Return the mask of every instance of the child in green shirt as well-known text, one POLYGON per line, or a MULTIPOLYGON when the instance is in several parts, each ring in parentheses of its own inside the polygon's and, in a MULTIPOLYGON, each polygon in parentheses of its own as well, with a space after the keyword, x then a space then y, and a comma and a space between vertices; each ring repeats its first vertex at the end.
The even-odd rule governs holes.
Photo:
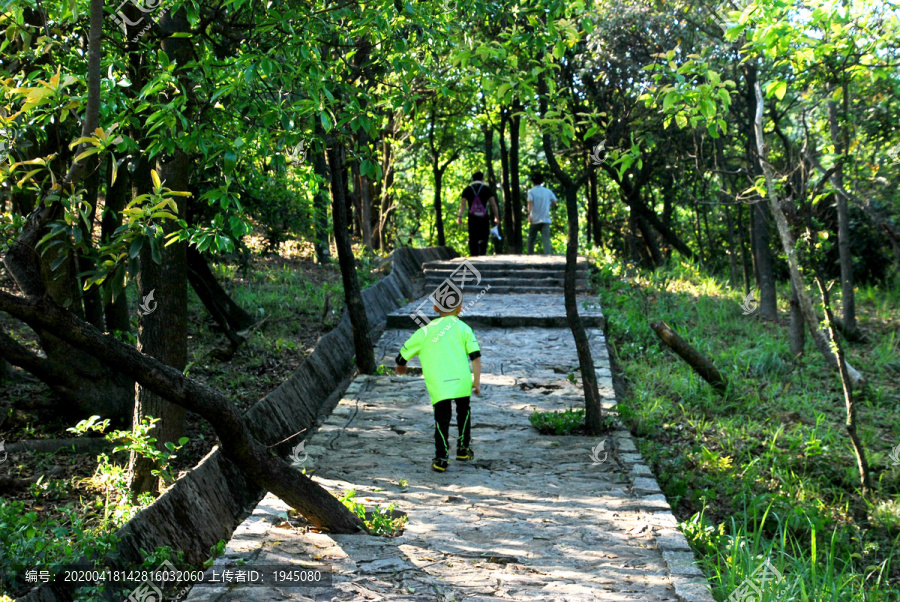
POLYGON ((474 455, 470 445, 471 433, 470 397, 473 389, 476 395, 481 395, 481 374, 480 349, 472 329, 458 318, 462 305, 461 294, 456 306, 445 312, 434 304, 434 311, 439 313, 440 317, 417 330, 403 345, 396 359, 398 376, 405 374, 407 361, 415 356, 419 356, 427 389, 433 406, 435 418, 435 456, 431 469, 443 473, 448 466, 449 446, 448 442, 453 403, 455 402, 457 411, 457 424, 459 432, 457 442, 457 460, 466 461, 474 459, 474 455), (470 359, 474 373, 474 384, 469 367, 470 359))

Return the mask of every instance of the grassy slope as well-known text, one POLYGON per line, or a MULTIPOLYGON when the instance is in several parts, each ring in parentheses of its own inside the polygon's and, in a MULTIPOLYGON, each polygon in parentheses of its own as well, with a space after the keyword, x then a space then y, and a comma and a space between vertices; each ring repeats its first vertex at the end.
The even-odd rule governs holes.
POLYGON ((859 406, 858 421, 877 491, 867 502, 859 497, 856 465, 843 424, 844 410, 839 378, 808 341, 805 353, 798 361, 790 355, 787 337, 787 306, 782 304, 779 323, 765 322, 741 310, 743 293, 683 265, 651 274, 630 274, 614 263, 600 261, 601 273, 596 284, 607 317, 609 339, 616 352, 628 391, 620 412, 631 427, 711 581, 717 599, 724 600, 768 559, 786 578, 775 586, 771 581, 763 600, 900 600, 900 478, 900 466, 889 455, 900 442, 900 288, 859 290, 857 302, 861 323, 872 342, 846 346, 849 361, 869 378, 871 386, 859 406), (661 318, 715 363, 731 382, 729 394, 722 399, 671 351, 663 349, 648 323, 661 318))

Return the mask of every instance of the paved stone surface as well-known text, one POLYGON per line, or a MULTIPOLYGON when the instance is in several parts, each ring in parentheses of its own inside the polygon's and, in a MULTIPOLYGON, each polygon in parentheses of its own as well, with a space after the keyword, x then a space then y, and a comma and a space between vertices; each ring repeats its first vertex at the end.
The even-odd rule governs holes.
MULTIPOLYGON (((624 428, 601 437, 541 436, 528 423, 530 413, 583 406, 574 342, 568 329, 522 327, 475 330, 483 352, 483 396, 472 398, 474 462, 452 462, 444 474, 429 470, 433 451, 433 415, 422 378, 416 375, 417 360, 410 361, 410 375, 359 377, 351 385, 337 408, 307 443, 305 467, 326 488, 338 495, 352 488, 367 509, 392 503, 409 518, 404 534, 391 538, 362 535, 331 535, 312 532, 298 519, 287 520, 288 506, 269 494, 235 533, 219 563, 243 559, 250 567, 279 564, 332 566, 334 584, 320 588, 194 587, 187 599, 196 602, 242 600, 302 600, 479 601, 500 599, 523 601, 713 601, 665 499, 624 428), (592 448, 604 441, 600 464, 592 460, 592 448)), ((603 332, 588 329, 605 408, 615 404, 603 332)), ((409 330, 387 330, 376 347, 376 361, 390 366, 409 330)), ((535 313, 548 310, 550 295, 542 303, 509 297, 507 303, 535 313)))

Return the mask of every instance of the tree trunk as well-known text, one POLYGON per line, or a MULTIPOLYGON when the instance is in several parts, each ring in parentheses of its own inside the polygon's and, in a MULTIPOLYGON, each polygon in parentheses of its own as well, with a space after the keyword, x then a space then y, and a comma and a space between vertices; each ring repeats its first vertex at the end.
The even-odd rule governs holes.
POLYGON ((343 147, 339 140, 333 138, 327 146, 328 165, 331 173, 332 210, 334 226, 334 232, 343 284, 346 305, 353 333, 357 366, 362 374, 374 374, 376 370, 373 348, 370 340, 368 319, 360 291, 350 239, 346 224, 346 220, 343 182, 340 176, 343 163, 343 147))
POLYGON ((775 181, 774 173, 769 163, 765 146, 763 124, 763 97, 758 81, 754 85, 757 104, 755 121, 756 139, 760 162, 766 181, 769 202, 787 259, 792 281, 795 287, 802 314, 813 341, 826 360, 842 370, 845 368, 840 364, 845 364, 850 381, 854 388, 862 387, 866 382, 862 375, 832 351, 831 343, 819 328, 818 319, 806 291, 805 285, 796 256, 793 239, 785 216, 780 206, 775 181))
POLYGON ((763 203, 754 203, 750 209, 752 224, 752 247, 758 286, 760 291, 760 315, 761 319, 773 320, 777 319, 777 301, 775 281, 773 272, 769 233, 763 203))
POLYGON ((626 186, 623 190, 623 198, 635 214, 640 216, 647 220, 662 236, 666 241, 688 259, 694 259, 695 255, 687 245, 666 225, 659 219, 653 210, 644 203, 640 197, 640 189, 636 187, 631 188, 626 186))
POLYGON ((651 322, 651 327, 660 339, 670 348, 674 351, 720 394, 726 393, 728 383, 724 376, 718 371, 713 362, 699 352, 690 345, 663 321, 651 322))
MULTIPOLYGON (((88 217, 88 224, 83 220, 78 221, 82 239, 88 248, 93 248, 93 233, 101 179, 101 172, 98 164, 93 162, 94 168, 85 179, 85 186, 84 199, 92 205, 88 217)), ((101 329, 104 329, 104 313, 100 287, 92 286, 89 290, 83 292, 83 302, 84 314, 87 321, 101 329)), ((82 253, 77 253, 76 260, 79 272, 84 273, 92 271, 97 267, 94 261, 82 253)), ((81 283, 81 279, 76 277, 76 282, 81 283)))
POLYGON ((750 280, 751 261, 748 253, 746 240, 743 214, 744 212, 744 205, 739 205, 738 210, 737 223, 741 257, 742 276, 744 288, 744 294, 749 294, 751 289, 750 280))
POLYGON ((503 226, 505 237, 505 246, 509 253, 513 253, 514 245, 512 238, 512 233, 514 229, 513 222, 513 214, 510 185, 510 174, 509 159, 506 142, 506 125, 508 118, 506 110, 501 110, 501 115, 499 133, 500 159, 501 161, 501 175, 503 194, 503 226))
MULTIPOLYGON (((154 261, 151 240, 146 240, 140 252, 140 268, 137 278, 138 294, 142 305, 138 333, 138 350, 180 371, 187 365, 187 275, 186 242, 158 243, 159 264, 154 261), (156 304, 150 306, 151 295, 156 304)), ((185 410, 139 384, 136 388, 133 427, 137 428, 149 417, 160 419, 152 433, 157 440, 156 447, 165 451, 165 443, 178 441, 185 432, 185 410)), ((171 155, 157 162, 157 171, 161 180, 173 191, 189 191, 189 173, 192 168, 190 156, 177 147, 171 155)), ((128 475, 129 489, 134 497, 144 493, 158 494, 160 479, 150 473, 158 467, 153 461, 132 451, 130 455, 128 475)), ((191 84, 182 69, 192 58, 192 43, 190 38, 169 38, 164 39, 161 45, 163 51, 177 63, 176 75, 188 89, 191 84)), ((165 34, 190 31, 184 9, 177 12, 166 11, 157 23, 165 34)), ((150 188, 149 175, 144 171, 133 187, 136 195, 142 193, 141 188, 150 188)), ((185 220, 187 199, 182 197, 177 200, 179 218, 185 220)), ((172 219, 162 224, 164 235, 179 229, 172 219)), ((141 163, 149 166, 142 156, 141 163)))
POLYGON ((14 371, 12 366, 4 357, 0 357, 0 384, 14 380, 14 371))
MULTIPOLYGON (((770 239, 764 203, 762 201, 751 204, 750 213, 751 248, 757 283, 760 291, 759 309, 761 318, 767 320, 777 320, 777 298, 770 246, 770 239)), ((754 177, 761 173, 760 163, 762 159, 758 155, 754 141, 753 127, 754 87, 758 82, 756 65, 746 64, 744 68, 747 89, 745 91, 748 110, 745 129, 746 143, 746 156, 749 170, 754 177)))
POLYGON ((791 284, 790 315, 789 334, 790 352, 796 357, 801 357, 805 349, 806 335, 805 326, 796 289, 792 281, 791 284))
POLYGON ((392 112, 390 115, 388 125, 382 135, 382 161, 383 181, 381 186, 377 228, 374 234, 379 250, 384 251, 388 249, 388 243, 385 237, 390 213, 393 208, 393 197, 392 190, 394 179, 394 153, 391 139, 395 135, 396 123, 392 112))
POLYGON ((636 212, 630 211, 629 215, 627 228, 625 236, 626 252, 632 262, 636 264, 639 264, 641 260, 641 255, 639 249, 637 232, 639 228, 637 221, 637 216, 636 212))
POLYGON ((361 522, 334 497, 307 477, 270 452, 265 445, 253 437, 250 426, 235 405, 218 392, 184 376, 182 372, 146 355, 87 324, 47 298, 18 298, 0 290, 0 309, 24 321, 34 328, 45 328, 60 332, 62 339, 121 371, 149 391, 199 415, 211 423, 220 442, 223 455, 236 464, 249 479, 271 492, 300 512, 316 526, 337 533, 354 533, 362 528, 361 522))
POLYGON ((318 263, 325 264, 329 262, 331 258, 329 241, 328 220, 328 213, 329 201, 327 189, 330 179, 326 164, 324 144, 325 134, 324 129, 320 122, 316 119, 315 134, 316 140, 311 151, 313 155, 313 170, 318 179, 318 190, 313 199, 313 209, 314 247, 318 263))
POLYGON ((704 258, 705 254, 702 237, 699 208, 699 203, 696 195, 692 195, 693 203, 694 222, 693 227, 694 234, 697 247, 697 256, 700 264, 705 264, 704 258))
MULTIPOLYGON (((187 266, 185 241, 166 246, 159 242, 160 263, 153 262, 150 241, 146 241, 140 253, 140 270, 137 277, 138 294, 143 306, 139 322, 138 350, 178 370, 183 370, 187 362, 187 266), (150 308, 152 313, 146 313, 146 308, 150 308), (153 302, 148 300, 151 293, 153 302)), ((157 440, 157 448, 164 449, 165 442, 176 442, 185 433, 185 410, 139 385, 136 390, 133 427, 138 427, 149 417, 160 419, 152 433, 157 440)), ((144 493, 158 494, 159 479, 150 472, 159 467, 151 460, 132 452, 129 463, 129 487, 134 496, 144 493)), ((167 187, 175 191, 187 191, 191 157, 176 149, 175 155, 166 162, 158 165, 158 172, 167 187)), ((184 220, 186 199, 178 198, 178 216, 184 220)), ((166 222, 162 229, 167 233, 177 229, 177 225, 166 222)))
POLYGON ((589 226, 589 232, 588 243, 593 242, 593 246, 603 246, 602 233, 600 222, 599 211, 597 185, 597 175, 595 171, 591 170, 589 176, 588 203, 588 212, 587 219, 589 226))
POLYGON ((513 114, 510 121, 510 151, 509 156, 510 184, 512 211, 512 231, 506 234, 510 237, 511 247, 510 251, 515 254, 521 254, 523 250, 523 228, 522 224, 523 212, 521 197, 521 188, 519 176, 519 162, 520 130, 521 116, 514 113, 522 109, 520 103, 515 101, 512 108, 513 114))
MULTIPOLYGON (((841 290, 842 322, 848 338, 852 340, 858 338, 858 327, 856 319, 853 268, 853 261, 851 250, 848 203, 846 198, 840 194, 835 195, 837 206, 838 234, 838 244, 841 280, 841 290)), ((835 154, 839 156, 839 162, 832 178, 838 188, 844 188, 843 171, 843 163, 848 151, 846 137, 846 131, 842 132, 839 124, 837 105, 833 100, 828 100, 828 110, 831 140, 835 148, 835 154)), ((849 91, 845 82, 843 88, 843 95, 846 107, 847 98, 849 91)), ((848 117, 845 112, 844 118, 848 117)))
POLYGON ((493 129, 488 125, 483 126, 484 144, 484 158, 487 171, 488 184, 492 187, 495 187, 496 183, 495 172, 493 162, 493 129))
POLYGON ((849 372, 849 364, 845 361, 843 349, 831 326, 835 321, 831 308, 828 291, 820 274, 817 274, 816 279, 824 308, 829 339, 833 342, 833 347, 839 370, 845 402, 845 426, 852 445, 857 462, 860 477, 861 495, 865 498, 871 489, 871 481, 869 467, 864 448, 857 432, 856 423, 856 410, 851 376, 849 372))
POLYGON ((726 226, 728 249, 730 272, 730 282, 732 289, 736 289, 739 285, 739 278, 736 255, 739 251, 736 247, 734 239, 734 226, 730 208, 726 204, 723 208, 726 218, 726 226))
MULTIPOLYGON (((568 221, 568 237, 566 251, 566 263, 564 279, 564 298, 567 321, 574 338, 582 376, 585 399, 585 426, 589 433, 599 433, 602 429, 602 407, 590 344, 579 315, 576 296, 576 286, 578 251, 578 229, 577 188, 570 183, 565 189, 565 193, 568 221)), ((544 149, 548 155, 553 152, 545 150, 549 146, 549 135, 545 135, 544 149)))
MULTIPOLYGON (((602 407, 590 344, 578 311, 576 295, 576 287, 578 252, 578 207, 577 198, 578 190, 587 177, 586 173, 577 181, 573 181, 563 170, 556 160, 549 134, 543 133, 542 144, 550 169, 564 187, 567 213, 567 232, 566 263, 564 279, 564 298, 567 321, 574 338, 582 379, 585 401, 585 428, 590 433, 596 434, 602 432, 602 407)), ((546 81, 539 80, 540 115, 545 115, 547 108, 547 98, 546 81)))
POLYGON ((446 242, 442 214, 442 177, 443 173, 439 166, 436 156, 432 166, 434 185, 434 195, 433 202, 437 232, 437 246, 445 246, 446 242))
POLYGON ((663 262, 663 258, 654 234, 647 220, 641 216, 637 216, 637 223, 640 231, 654 268, 659 267, 663 262))
MULTIPOLYGON (((359 197, 360 209, 361 234, 363 243, 367 251, 371 252, 373 250, 372 231, 372 207, 370 183, 369 178, 361 173, 361 166, 358 164, 356 172, 358 176, 356 183, 357 195, 359 197)), ((360 139, 360 151, 362 152, 369 140, 369 136, 365 132, 361 130, 360 139)))
MULTIPOLYGON (((484 158, 487 172, 487 183, 494 191, 498 190, 493 161, 493 130, 489 123, 483 126, 484 144, 484 158)), ((505 246, 505 240, 499 240, 492 238, 492 243, 495 254, 500 254, 505 246)), ((505 209, 504 205, 507 199, 496 198, 498 206, 502 215, 494 216, 499 219, 503 219, 503 213, 505 209)))
MULTIPOLYGON (((105 324, 108 332, 131 332, 131 327, 127 294, 125 288, 125 267, 123 266, 102 285, 104 289, 104 294, 107 299, 104 309, 105 324)), ((123 163, 118 170, 116 181, 112 184, 107 182, 105 202, 105 206, 101 219, 101 240, 107 242, 111 240, 116 230, 122 223, 121 212, 127 204, 130 190, 130 174, 127 168, 127 163, 123 163)), ((109 174, 108 180, 112 178, 110 169, 109 174)))

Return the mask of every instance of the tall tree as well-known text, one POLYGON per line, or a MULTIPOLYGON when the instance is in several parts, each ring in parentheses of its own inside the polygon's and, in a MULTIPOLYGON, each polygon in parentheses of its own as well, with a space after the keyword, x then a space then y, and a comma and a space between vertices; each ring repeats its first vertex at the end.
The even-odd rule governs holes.
POLYGON ((374 374, 376 370, 373 347, 371 343, 369 323, 365 306, 362 299, 348 228, 348 224, 344 182, 341 176, 344 166, 344 152, 343 145, 337 137, 331 136, 327 142, 327 157, 330 174, 332 201, 332 218, 346 305, 352 328, 357 366, 362 374, 374 374))

